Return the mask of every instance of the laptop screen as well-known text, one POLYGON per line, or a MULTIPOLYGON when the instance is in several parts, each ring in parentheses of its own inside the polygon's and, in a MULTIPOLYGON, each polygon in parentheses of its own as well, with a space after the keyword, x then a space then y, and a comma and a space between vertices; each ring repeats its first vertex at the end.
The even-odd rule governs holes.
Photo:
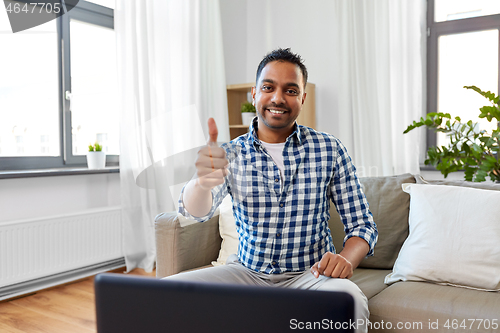
POLYGON ((98 274, 95 279, 97 326, 98 333, 159 332, 175 333, 212 332, 216 333, 233 332, 244 333, 249 332, 282 332, 302 330, 326 330, 342 332, 353 332, 354 312, 354 302, 352 296, 343 292, 314 291, 271 287, 266 287, 160 280, 150 278, 112 274, 98 274))

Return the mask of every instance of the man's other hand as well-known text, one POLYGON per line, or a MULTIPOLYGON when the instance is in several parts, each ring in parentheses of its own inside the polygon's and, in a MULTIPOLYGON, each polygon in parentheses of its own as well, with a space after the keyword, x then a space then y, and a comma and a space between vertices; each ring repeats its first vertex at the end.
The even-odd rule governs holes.
POLYGON ((322 259, 311 267, 311 272, 317 279, 320 274, 328 277, 337 278, 344 278, 349 279, 353 274, 353 267, 350 261, 349 261, 344 257, 339 254, 335 254, 331 252, 328 252, 323 255, 322 259))

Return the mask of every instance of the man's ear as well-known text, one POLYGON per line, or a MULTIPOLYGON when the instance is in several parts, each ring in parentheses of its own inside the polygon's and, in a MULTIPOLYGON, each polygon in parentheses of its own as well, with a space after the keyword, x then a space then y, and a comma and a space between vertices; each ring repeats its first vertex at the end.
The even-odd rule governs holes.
POLYGON ((304 104, 306 97, 306 93, 304 92, 302 99, 302 106, 304 104))
POLYGON ((255 106, 255 100, 256 88, 255 86, 251 88, 252 101, 252 105, 255 106))

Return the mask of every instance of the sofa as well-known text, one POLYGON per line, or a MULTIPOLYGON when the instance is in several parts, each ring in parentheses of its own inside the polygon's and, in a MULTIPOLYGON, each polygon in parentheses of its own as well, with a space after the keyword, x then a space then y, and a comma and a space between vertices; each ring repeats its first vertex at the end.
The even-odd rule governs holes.
MULTIPOLYGON (((351 280, 359 286, 369 300, 370 319, 369 332, 500 332, 500 227, 495 226, 495 219, 500 224, 500 184, 459 181, 428 181, 417 175, 405 174, 396 176, 359 178, 379 232, 379 237, 374 256, 365 258, 355 270, 351 280)), ((225 236, 219 223, 220 214, 203 223, 189 223, 176 212, 167 212, 156 216, 155 223, 157 258, 156 277, 161 278, 184 271, 217 265, 223 249, 221 245, 225 236)), ((341 251, 344 239, 344 229, 334 205, 332 203, 329 224, 337 253, 341 251)))

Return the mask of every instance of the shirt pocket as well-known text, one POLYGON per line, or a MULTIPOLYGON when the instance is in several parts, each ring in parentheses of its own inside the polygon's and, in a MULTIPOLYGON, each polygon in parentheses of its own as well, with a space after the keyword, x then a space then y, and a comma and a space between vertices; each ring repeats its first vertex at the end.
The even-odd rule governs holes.
POLYGON ((292 193, 294 196, 298 196, 299 200, 311 200, 326 199, 333 169, 333 166, 324 165, 312 166, 314 167, 304 166, 299 168, 292 184, 292 193))

